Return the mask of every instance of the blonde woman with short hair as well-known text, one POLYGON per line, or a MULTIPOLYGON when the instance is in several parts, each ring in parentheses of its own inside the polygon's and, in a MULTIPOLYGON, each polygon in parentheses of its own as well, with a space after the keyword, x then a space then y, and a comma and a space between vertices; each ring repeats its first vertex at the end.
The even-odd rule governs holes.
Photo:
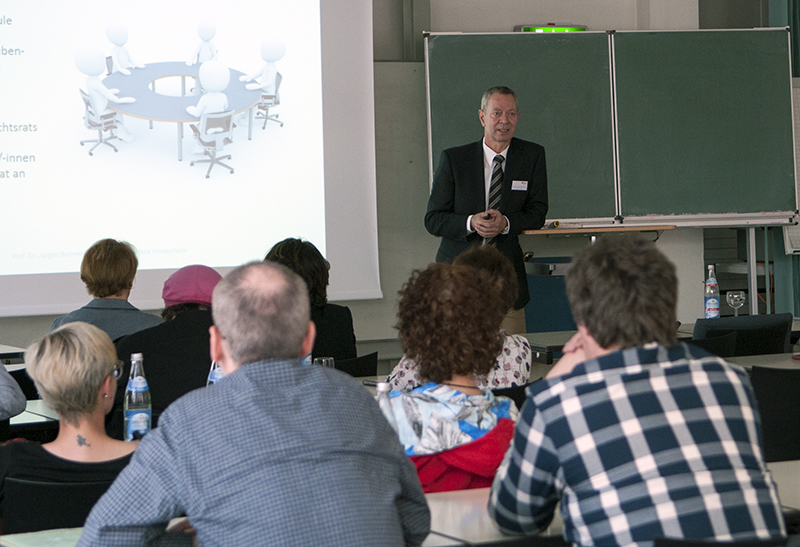
POLYGON ((28 347, 25 353, 26 368, 45 402, 59 416, 59 433, 53 442, 43 444, 28 441, 10 442, 0 448, 0 513, 4 503, 4 483, 7 478, 13 478, 54 482, 111 482, 127 464, 139 441, 123 442, 108 437, 105 431, 105 416, 112 407, 120 370, 114 346, 107 334, 98 328, 84 322, 74 322, 60 327, 28 347))

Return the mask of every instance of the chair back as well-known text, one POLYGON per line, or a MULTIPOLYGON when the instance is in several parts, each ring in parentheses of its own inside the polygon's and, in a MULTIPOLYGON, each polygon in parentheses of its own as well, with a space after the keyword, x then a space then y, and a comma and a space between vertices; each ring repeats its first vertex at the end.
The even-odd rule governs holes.
POLYGON ((693 340, 700 340, 710 337, 736 332, 736 343, 735 356, 759 355, 781 353, 787 353, 791 351, 791 344, 790 340, 793 317, 789 312, 784 314, 756 315, 710 319, 698 319, 695 324, 693 335, 693 340))
POLYGON ((84 118, 86 127, 90 129, 96 129, 102 126, 100 121, 95 114, 92 107, 89 95, 81 89, 79 89, 80 94, 85 106, 85 114, 84 118))
POLYGON ((106 492, 112 481, 78 483, 74 482, 55 482, 26 480, 7 477, 4 481, 4 501, 3 534, 21 533, 52 529, 81 527, 96 501, 106 492))
POLYGON ((222 150, 227 142, 231 142, 233 129, 233 118, 234 112, 231 110, 222 112, 205 114, 201 117, 200 126, 200 140, 203 145, 207 147, 214 147, 218 150, 222 150))
POLYGON ((779 538, 767 540, 752 540, 729 542, 717 542, 712 540, 680 539, 658 537, 654 539, 654 547, 781 547, 787 544, 789 538, 779 538))
POLYGON ((710 333, 708 337, 698 340, 693 340, 686 342, 694 346, 702 349, 713 355, 724 358, 736 357, 736 341, 737 335, 735 331, 725 334, 719 335, 715 332, 710 333))
POLYGON ((761 419, 762 445, 765 462, 800 460, 800 369, 781 369, 753 366, 750 372, 750 378, 761 419))
POLYGON ((6 419, 7 420, 0 420, 0 443, 7 442, 10 438, 10 420, 6 419))
POLYGON ((335 368, 355 377, 373 376, 377 376, 377 368, 378 352, 374 352, 360 357, 335 361, 334 364, 335 368))

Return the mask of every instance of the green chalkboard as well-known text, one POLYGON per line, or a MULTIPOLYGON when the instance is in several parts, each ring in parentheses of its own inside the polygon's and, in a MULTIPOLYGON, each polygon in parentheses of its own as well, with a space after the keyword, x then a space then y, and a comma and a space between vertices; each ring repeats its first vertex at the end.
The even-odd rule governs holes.
POLYGON ((796 210, 795 192, 788 32, 779 30, 661 32, 619 32, 614 35, 619 147, 621 209, 623 216, 641 215, 759 213, 796 210))
POLYGON ((516 136, 543 144, 547 155, 550 202, 549 219, 642 219, 710 226, 717 220, 779 212, 793 213, 797 208, 794 168, 788 33, 785 29, 759 30, 542 34, 440 34, 427 37, 427 62, 432 160, 434 169, 442 149, 478 140, 483 133, 477 117, 481 92, 494 85, 507 85, 518 93, 521 113, 516 136))
POLYGON ((491 86, 506 85, 518 94, 520 114, 516 136, 543 145, 546 151, 550 210, 547 218, 556 219, 585 218, 613 218, 615 214, 614 171, 609 47, 607 33, 588 33, 562 34, 448 34, 430 35, 427 39, 431 144, 434 170, 443 149, 479 140, 483 134, 478 115, 482 93, 491 86))

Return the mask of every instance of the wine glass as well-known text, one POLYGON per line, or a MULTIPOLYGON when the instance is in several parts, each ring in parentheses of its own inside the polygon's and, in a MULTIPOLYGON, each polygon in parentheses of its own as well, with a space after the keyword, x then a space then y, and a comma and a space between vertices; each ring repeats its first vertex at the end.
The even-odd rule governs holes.
POLYGON ((743 306, 746 300, 746 296, 744 291, 740 290, 736 291, 728 291, 726 294, 726 300, 729 306, 734 309, 735 316, 738 316, 738 312, 739 308, 743 306))

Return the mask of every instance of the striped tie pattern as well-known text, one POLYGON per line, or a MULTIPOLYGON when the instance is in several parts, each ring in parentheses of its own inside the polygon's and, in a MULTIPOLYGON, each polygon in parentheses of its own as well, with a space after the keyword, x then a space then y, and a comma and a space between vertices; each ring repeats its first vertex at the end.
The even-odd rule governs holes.
MULTIPOLYGON (((503 172, 502 165, 505 158, 501 155, 497 155, 494 157, 491 177, 491 181, 489 191, 488 204, 488 209, 498 209, 501 199, 502 190, 503 172)), ((496 237, 485 240, 483 244, 496 245, 496 237)))
POLYGON ((505 158, 501 155, 494 156, 489 193, 488 204, 488 209, 497 209, 500 203, 501 197, 503 174, 502 165, 505 158))

